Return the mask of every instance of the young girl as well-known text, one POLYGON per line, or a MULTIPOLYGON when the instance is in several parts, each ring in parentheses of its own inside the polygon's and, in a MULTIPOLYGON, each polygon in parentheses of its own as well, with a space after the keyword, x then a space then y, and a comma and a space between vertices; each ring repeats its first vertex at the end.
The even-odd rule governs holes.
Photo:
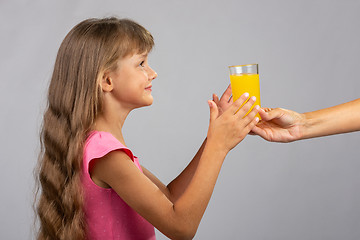
POLYGON ((228 88, 220 100, 215 96, 213 101, 209 100, 210 112, 210 122, 206 139, 195 156, 182 173, 166 186, 140 164, 134 153, 126 146, 122 133, 122 128, 127 115, 134 109, 151 105, 153 101, 152 90, 152 82, 157 76, 156 72, 150 68, 147 57, 153 46, 153 38, 147 30, 131 20, 113 18, 84 20, 72 29, 61 44, 57 57, 48 93, 48 105, 44 118, 41 137, 42 149, 39 165, 39 178, 41 190, 37 205, 37 212, 40 220, 39 239, 155 239, 154 227, 172 239, 191 239, 195 234, 213 191, 222 164, 228 152, 233 148, 252 130, 258 120, 255 116, 259 108, 255 107, 249 115, 245 116, 256 100, 252 97, 247 101, 249 95, 245 94, 236 102, 228 101, 232 90, 228 88))

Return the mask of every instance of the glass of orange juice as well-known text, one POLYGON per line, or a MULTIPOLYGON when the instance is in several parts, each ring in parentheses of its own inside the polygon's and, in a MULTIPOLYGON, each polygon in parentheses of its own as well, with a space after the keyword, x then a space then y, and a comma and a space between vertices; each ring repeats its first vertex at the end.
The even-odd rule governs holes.
MULTIPOLYGON (((258 64, 247 64, 245 65, 238 65, 229 67, 230 73, 230 79, 233 97, 233 101, 236 101, 240 96, 246 92, 248 92, 250 96, 249 97, 253 96, 257 97, 254 106, 259 105, 260 107, 260 86, 259 77, 258 64)), ((261 119, 258 113, 257 116, 261 119)))

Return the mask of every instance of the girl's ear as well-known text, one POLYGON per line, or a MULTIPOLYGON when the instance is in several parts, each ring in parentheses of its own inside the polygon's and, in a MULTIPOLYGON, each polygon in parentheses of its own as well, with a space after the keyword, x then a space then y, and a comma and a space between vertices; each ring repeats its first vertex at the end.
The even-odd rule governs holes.
POLYGON ((109 73, 104 73, 100 83, 101 87, 104 92, 109 92, 113 90, 113 81, 109 73))

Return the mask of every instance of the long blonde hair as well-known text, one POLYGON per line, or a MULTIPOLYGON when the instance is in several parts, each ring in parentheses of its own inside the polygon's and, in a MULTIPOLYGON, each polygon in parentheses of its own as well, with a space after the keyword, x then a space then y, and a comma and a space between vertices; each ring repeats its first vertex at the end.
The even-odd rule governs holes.
POLYGON ((130 54, 147 52, 151 51, 154 44, 152 36, 145 28, 131 20, 112 17, 101 19, 88 19, 75 26, 67 35, 59 48, 48 92, 47 108, 44 115, 40 137, 41 147, 36 177, 37 179, 38 191, 35 202, 39 225, 37 239, 84 239, 86 235, 86 224, 84 220, 84 201, 81 180, 83 148, 86 137, 93 125, 96 118, 102 111, 102 92, 99 84, 99 80, 105 71, 116 69, 116 61, 130 54))

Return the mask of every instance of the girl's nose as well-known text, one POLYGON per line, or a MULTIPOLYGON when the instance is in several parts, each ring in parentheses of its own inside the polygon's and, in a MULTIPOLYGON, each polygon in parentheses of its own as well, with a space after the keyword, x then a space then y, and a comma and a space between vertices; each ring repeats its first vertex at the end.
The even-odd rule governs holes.
POLYGON ((158 75, 150 66, 149 68, 149 73, 148 77, 149 75, 149 80, 154 80, 158 75))

